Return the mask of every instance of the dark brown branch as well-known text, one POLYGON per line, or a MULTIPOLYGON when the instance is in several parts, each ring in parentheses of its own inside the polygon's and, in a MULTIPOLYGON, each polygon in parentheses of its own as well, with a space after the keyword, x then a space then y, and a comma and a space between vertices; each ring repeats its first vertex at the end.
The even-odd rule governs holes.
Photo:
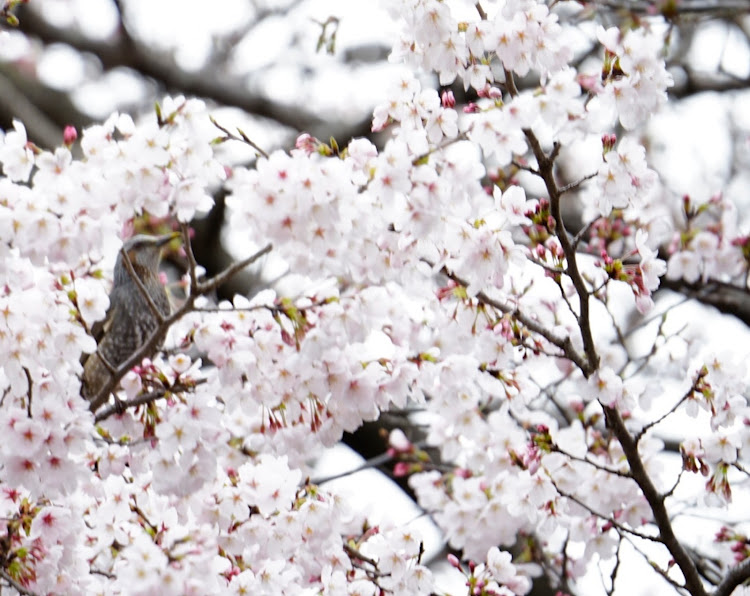
POLYGON ((684 588, 693 596, 707 596, 701 579, 694 562, 674 533, 671 520, 666 508, 663 495, 657 490, 648 474, 638 451, 637 442, 627 429, 623 420, 618 410, 607 406, 602 406, 606 417, 607 427, 612 431, 622 447, 630 468, 632 477, 638 485, 647 501, 654 517, 654 522, 659 530, 661 540, 669 551, 683 575, 685 583, 684 588))
MULTIPOLYGON (((102 40, 90 38, 72 28, 59 28, 49 23, 33 9, 24 9, 20 29, 48 44, 65 43, 79 51, 96 55, 104 69, 129 68, 148 78, 155 80, 167 89, 177 89, 186 94, 211 99, 224 105, 237 107, 251 114, 273 120, 296 131, 308 131, 317 136, 323 136, 325 123, 319 116, 299 105, 284 105, 261 94, 247 86, 245 77, 235 77, 213 63, 196 72, 185 71, 176 65, 170 55, 156 53, 154 49, 142 45, 128 35, 126 28, 121 27, 113 38, 102 40)), ((356 130, 360 130, 360 125, 354 125, 356 130)), ((369 130, 370 116, 367 121, 369 130)))
POLYGON ((746 559, 741 563, 731 569, 717 587, 711 596, 729 596, 733 592, 735 588, 742 584, 750 578, 750 559, 746 559))
POLYGON ((27 414, 29 418, 32 418, 32 408, 33 386, 33 380, 30 372, 28 368, 24 366, 23 368, 26 378, 28 387, 27 392, 28 399, 27 406, 27 414))
MULTIPOLYGON (((696 16, 711 16, 715 17, 726 16, 735 16, 743 13, 750 12, 750 4, 745 0, 681 0, 675 11, 674 17, 691 15, 696 16)), ((599 7, 626 12, 633 14, 648 15, 654 15, 654 3, 650 0, 592 0, 591 4, 599 7)))
POLYGON ((660 281, 659 290, 668 289, 692 298, 706 305, 712 306, 723 313, 733 315, 750 327, 750 290, 743 287, 721 282, 713 281, 690 283, 682 279, 674 280, 662 277, 660 281))
MULTIPOLYGON (((607 406, 603 406, 608 426, 620 443, 626 456, 632 475, 648 502, 660 533, 661 540, 667 548, 684 576, 686 589, 694 596, 705 596, 706 592, 694 563, 674 533, 669 515, 664 502, 664 497, 659 493, 645 469, 643 462, 638 452, 637 441, 628 431, 618 410, 607 406)), ((567 273, 573 283, 579 297, 580 307, 580 316, 579 321, 586 357, 586 366, 581 368, 587 377, 598 368, 599 362, 591 330, 589 307, 589 293, 577 264, 575 247, 568 236, 560 210, 560 192, 554 177, 554 158, 560 150, 557 143, 551 153, 547 156, 532 129, 524 129, 524 133, 537 161, 540 174, 548 191, 552 216, 556 223, 556 233, 567 260, 567 273)), ((518 94, 511 71, 506 71, 505 76, 507 89, 512 96, 518 94)))
POLYGON ((205 383, 206 379, 199 379, 188 385, 178 383, 168 388, 162 388, 140 395, 128 400, 123 400, 119 403, 110 405, 97 412, 95 416, 95 423, 98 423, 114 414, 124 411, 125 409, 132 408, 147 404, 175 393, 187 391, 198 385, 205 383))
MULTIPOLYGON (((51 120, 48 113, 30 101, 26 94, 16 84, 12 79, 4 75, 2 71, 7 69, 0 69, 0 112, 11 115, 23 122, 27 130, 28 139, 43 148, 50 148, 58 146, 62 141, 63 130, 58 124, 51 120)), ((8 125, 10 125, 10 115, 8 125)))
MULTIPOLYGON (((583 366, 579 365, 582 371, 587 378, 598 368, 599 360, 591 329, 589 306, 590 295, 585 282, 578 267, 576 256, 576 249, 567 232, 561 211, 561 193, 554 176, 554 162, 561 148, 560 143, 555 143, 549 155, 546 154, 534 132, 530 129, 522 129, 536 160, 540 176, 544 182, 549 196, 551 213, 556 225, 555 233, 560 243, 566 258, 566 273, 571 280, 578 296, 580 311, 578 321, 583 343, 586 360, 583 366)), ((505 70, 505 84, 511 96, 517 96, 518 92, 512 72, 505 70)))
POLYGON ((137 514, 140 518, 149 528, 153 534, 153 535, 157 535, 159 532, 159 528, 152 524, 146 515, 137 504, 135 496, 133 496, 133 502, 130 506, 131 511, 137 514))
POLYGON ((344 543, 343 546, 344 550, 351 558, 359 560, 370 565, 377 571, 378 567, 378 562, 375 560, 364 555, 357 550, 353 547, 346 543, 344 543))

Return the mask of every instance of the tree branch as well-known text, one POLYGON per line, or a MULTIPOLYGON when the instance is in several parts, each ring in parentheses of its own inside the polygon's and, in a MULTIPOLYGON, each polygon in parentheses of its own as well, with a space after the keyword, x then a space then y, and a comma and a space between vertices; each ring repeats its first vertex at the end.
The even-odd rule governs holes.
MULTIPOLYGON (((745 0, 681 0, 675 11, 675 17, 690 15, 695 16, 732 16, 750 11, 750 4, 745 0)), ((591 4, 603 8, 624 11, 635 14, 654 15, 654 3, 650 0, 592 0, 591 4)))
MULTIPOLYGON (((519 310, 517 306, 503 303, 492 298, 480 290, 475 296, 477 300, 502 312, 508 314, 530 330, 541 336, 554 345, 561 349, 565 357, 573 362, 586 374, 589 365, 584 356, 577 352, 569 336, 559 336, 534 319, 519 310)), ((461 286, 467 287, 468 283, 444 266, 440 272, 461 286)))
POLYGON ((167 388, 161 388, 148 393, 139 395, 129 400, 123 400, 118 404, 112 404, 97 412, 94 419, 95 423, 99 423, 114 414, 122 412, 124 409, 133 408, 150 403, 170 394, 186 391, 206 382, 206 379, 199 379, 189 384, 184 384, 178 383, 167 388))
POLYGON ((27 596, 37 596, 37 594, 27 589, 22 586, 7 573, 4 569, 0 568, 0 576, 4 580, 15 590, 20 594, 27 596))
POLYGON ((602 406, 605 413, 607 426, 614 434, 620 443, 629 465, 632 477, 638 485, 647 501, 654 517, 654 521, 659 530, 661 541, 666 546, 683 575, 685 583, 684 588, 693 596, 707 596, 697 569, 694 562, 674 533, 670 517, 665 505, 664 499, 654 485, 646 470, 637 448, 637 443, 628 430, 618 410, 607 406, 602 406))
POLYGON ((49 117, 48 113, 38 107, 17 87, 15 83, 0 70, 0 111, 19 119, 23 122, 27 129, 27 135, 29 139, 40 147, 51 148, 59 145, 62 141, 63 130, 53 121, 49 117))
MULTIPOLYGON (((583 343, 586 360, 583 366, 579 365, 584 374, 587 378, 598 368, 599 360, 591 330, 589 304, 590 295, 585 282, 578 268, 576 256, 576 248, 569 237, 565 226, 560 207, 561 193, 554 176, 554 162, 561 148, 560 143, 555 143, 549 155, 545 153, 532 129, 522 129, 536 159, 540 176, 544 182, 549 196, 551 213, 556 223, 555 233, 560 243, 566 258, 566 273, 571 280, 578 295, 580 312, 578 321, 583 343)), ((519 95, 512 71, 505 70, 505 81, 509 94, 514 97, 519 95)))
MULTIPOLYGON (((180 308, 168 317, 164 318, 157 328, 150 336, 147 341, 124 362, 119 367, 91 401, 90 409, 95 412, 106 400, 127 372, 142 361, 144 357, 154 352, 171 325, 193 310, 195 301, 199 296, 207 294, 247 266, 272 250, 272 244, 268 245, 250 257, 234 264, 221 273, 204 283, 199 283, 194 287, 190 287, 190 292, 186 300, 180 308)), ((191 275, 191 279, 195 278, 194 271, 191 275)), ((192 250, 188 244, 186 251, 192 250)))
MULTIPOLYGON (((123 26, 113 38, 102 40, 89 38, 73 28, 60 28, 49 23, 33 9, 23 7, 20 30, 39 39, 46 44, 64 43, 81 52, 93 54, 98 58, 104 70, 111 70, 119 67, 132 69, 145 77, 153 79, 167 89, 179 89, 182 93, 210 99, 224 105, 237 107, 249 113, 275 121, 296 131, 307 131, 316 136, 327 138, 331 134, 330 127, 315 113, 305 109, 303 105, 284 105, 248 87, 244 76, 233 76, 213 63, 198 71, 186 71, 178 67, 169 54, 155 52, 153 48, 144 47, 128 35, 123 26)), ((371 119, 368 114, 366 122, 356 123, 339 134, 345 135, 361 130, 364 124, 368 131, 371 119)))
POLYGON ((750 559, 746 559, 741 563, 731 569, 717 587, 711 596, 729 596, 734 590, 738 586, 750 579, 750 559))

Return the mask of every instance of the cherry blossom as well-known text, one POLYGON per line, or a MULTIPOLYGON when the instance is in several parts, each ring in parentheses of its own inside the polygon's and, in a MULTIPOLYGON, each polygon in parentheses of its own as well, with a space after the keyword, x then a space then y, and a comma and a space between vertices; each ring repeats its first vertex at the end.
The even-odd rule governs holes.
MULTIPOLYGON (((474 594, 525 594, 541 572, 562 590, 601 564, 618 563, 624 541, 649 540, 682 574, 658 568, 689 592, 696 567, 673 532, 670 508, 689 478, 699 473, 700 490, 683 502, 723 506, 741 491, 750 441, 745 357, 702 351, 690 329, 672 332, 663 311, 651 320, 661 279, 742 284, 750 261, 750 243, 736 211, 719 195, 702 202, 683 197, 661 247, 659 202, 673 199, 662 187, 634 130, 662 105, 670 83, 658 28, 597 29, 602 75, 594 84, 573 66, 568 14, 556 3, 516 0, 483 3, 412 0, 387 3, 401 30, 390 59, 404 64, 372 118, 382 141, 322 142, 309 134, 246 165, 224 164, 205 128, 212 112, 201 100, 167 97, 143 120, 116 113, 48 152, 32 145, 19 121, 0 140, 0 347, 1 503, 8 563, 0 575, 32 593, 173 594, 429 594, 442 590, 427 563, 422 536, 407 524, 376 523, 312 474, 317 454, 392 409, 407 422, 382 447, 454 552, 448 560, 474 594), (94 329, 106 316, 114 262, 125 238, 141 225, 151 232, 180 230, 180 272, 162 348, 118 375, 112 396, 94 413, 81 395, 82 357, 97 350, 94 329), (192 259, 189 222, 213 205, 212 192, 221 184, 226 192, 227 230, 249 251, 267 244, 286 274, 276 287, 218 302, 208 297, 229 270, 212 279, 192 259), (578 143, 595 145, 596 159, 564 186, 557 159, 578 143), (670 458, 657 431, 681 415, 694 422, 670 458), (470 104, 432 88, 430 74, 443 86, 457 81, 473 94, 470 104), (580 208, 580 229, 561 208, 567 201, 580 208), (611 129, 616 121, 631 132, 618 140, 611 129)), ((715 539, 719 545, 747 543, 727 529, 715 539)))

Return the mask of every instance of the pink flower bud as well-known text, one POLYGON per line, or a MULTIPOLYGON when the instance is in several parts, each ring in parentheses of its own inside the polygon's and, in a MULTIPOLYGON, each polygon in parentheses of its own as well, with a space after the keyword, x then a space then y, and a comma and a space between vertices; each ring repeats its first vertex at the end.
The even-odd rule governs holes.
POLYGON ((441 98, 442 106, 445 108, 451 108, 455 107, 456 101, 453 93, 450 89, 442 92, 441 98))
POLYGON ((472 476, 472 472, 470 470, 462 468, 457 468, 454 470, 454 474, 459 477, 464 478, 466 479, 471 477, 472 476))
POLYGON ((72 145, 77 139, 78 135, 77 131, 75 127, 70 125, 66 125, 64 129, 63 136, 63 143, 68 147, 72 145))
POLYGON ((617 142, 617 138, 615 134, 603 134, 602 137, 603 153, 607 154, 606 153, 613 149, 617 142))
POLYGON ((407 462, 398 462, 394 465, 393 474, 396 477, 406 477, 409 473, 410 467, 407 462))

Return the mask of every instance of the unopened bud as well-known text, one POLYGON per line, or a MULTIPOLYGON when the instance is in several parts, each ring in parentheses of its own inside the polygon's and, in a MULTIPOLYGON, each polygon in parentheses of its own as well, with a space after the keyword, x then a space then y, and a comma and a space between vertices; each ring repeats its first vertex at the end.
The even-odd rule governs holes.
POLYGON ((456 101, 453 93, 450 89, 442 92, 441 98, 442 106, 445 108, 451 108, 455 107, 456 101))
POLYGON ((613 149, 616 144, 617 140, 617 136, 614 134, 605 134, 602 136, 603 154, 605 154, 613 149))
POLYGON ((77 131, 75 127, 70 125, 66 125, 64 129, 63 136, 63 143, 69 148, 77 139, 78 135, 77 131))

